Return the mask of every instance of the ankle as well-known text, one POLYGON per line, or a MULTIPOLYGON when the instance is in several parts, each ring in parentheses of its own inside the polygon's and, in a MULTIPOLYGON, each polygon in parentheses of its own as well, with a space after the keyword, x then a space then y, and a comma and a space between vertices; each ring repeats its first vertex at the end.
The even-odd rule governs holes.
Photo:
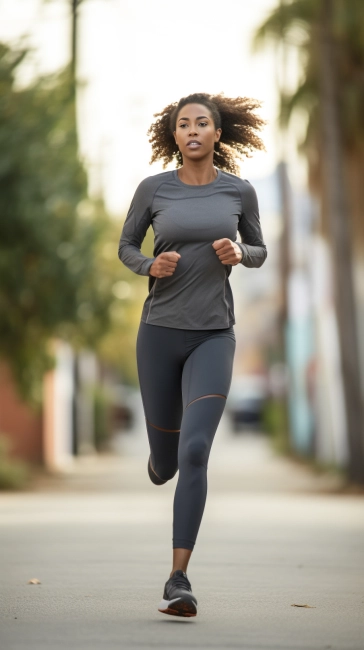
POLYGON ((170 577, 172 577, 172 575, 176 572, 174 571, 180 570, 184 572, 185 573, 187 572, 187 568, 181 567, 182 566, 177 566, 173 568, 170 574, 170 577))

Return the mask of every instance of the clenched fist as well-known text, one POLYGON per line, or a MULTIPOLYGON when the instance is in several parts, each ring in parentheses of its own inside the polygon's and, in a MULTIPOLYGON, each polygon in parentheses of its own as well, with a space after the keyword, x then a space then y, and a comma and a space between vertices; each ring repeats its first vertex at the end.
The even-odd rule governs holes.
POLYGON ((238 245, 227 238, 225 238, 214 241, 212 245, 219 259, 222 264, 231 265, 237 265, 242 259, 242 251, 238 245))
POLYGON ((165 277, 172 276, 177 266, 177 263, 181 256, 175 250, 170 252, 162 253, 156 257, 149 270, 149 274, 157 278, 161 278, 165 277))

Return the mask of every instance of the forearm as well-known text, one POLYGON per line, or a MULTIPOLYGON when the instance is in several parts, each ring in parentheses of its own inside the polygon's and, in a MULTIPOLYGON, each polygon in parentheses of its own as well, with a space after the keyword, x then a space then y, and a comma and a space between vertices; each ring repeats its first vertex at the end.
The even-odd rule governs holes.
POLYGON ((121 238, 119 246, 118 253, 120 261, 132 271, 137 274, 144 276, 148 276, 150 268, 154 261, 154 258, 149 258, 142 254, 138 247, 131 244, 127 242, 123 242, 121 238))

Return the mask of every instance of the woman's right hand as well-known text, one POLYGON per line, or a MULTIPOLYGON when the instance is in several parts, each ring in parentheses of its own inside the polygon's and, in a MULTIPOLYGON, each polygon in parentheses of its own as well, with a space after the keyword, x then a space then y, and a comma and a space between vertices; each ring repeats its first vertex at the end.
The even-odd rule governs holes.
POLYGON ((154 277, 159 278, 167 277, 172 276, 176 268, 178 260, 182 256, 175 251, 170 252, 162 253, 156 257, 149 270, 149 274, 154 277))

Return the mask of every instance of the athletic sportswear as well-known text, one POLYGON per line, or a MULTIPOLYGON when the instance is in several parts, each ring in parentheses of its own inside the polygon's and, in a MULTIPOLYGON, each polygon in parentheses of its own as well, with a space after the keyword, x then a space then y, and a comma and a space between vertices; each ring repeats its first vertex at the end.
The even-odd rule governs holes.
POLYGON ((186 574, 181 570, 176 570, 171 577, 166 583, 164 589, 163 598, 159 605, 158 610, 162 612, 162 613, 186 617, 192 617, 197 615, 197 601, 192 592, 191 585, 186 574))
POLYGON ((137 359, 139 378, 150 447, 150 477, 154 483, 167 481, 175 475, 178 469, 179 473, 174 500, 173 517, 173 548, 193 549, 201 522, 206 501, 208 460, 215 433, 224 409, 230 386, 235 348, 235 338, 233 328, 202 331, 177 329, 151 325, 141 322, 137 340, 137 359))
POLYGON ((159 478, 155 471, 155 470, 152 469, 151 460, 151 456, 149 456, 147 468, 148 470, 148 474, 151 481, 156 485, 161 485, 165 484, 168 480, 163 480, 159 478))
POLYGON ((211 243, 225 237, 235 242, 238 230, 244 243, 237 242, 242 251, 242 264, 247 267, 260 267, 266 258, 267 254, 261 231, 258 204, 255 191, 249 182, 229 173, 217 169, 217 177, 213 182, 203 185, 191 185, 183 183, 178 177, 177 169, 148 177, 141 182, 135 193, 121 234, 118 253, 121 261, 136 274, 148 276, 153 260, 162 252, 176 251, 181 255, 173 276, 156 279, 149 275, 149 292, 142 311, 142 321, 149 324, 180 329, 214 329, 227 328, 235 323, 233 297, 228 278, 232 267, 221 263, 211 243), (141 253, 140 248, 150 224, 155 234, 154 258, 149 258, 141 253))

